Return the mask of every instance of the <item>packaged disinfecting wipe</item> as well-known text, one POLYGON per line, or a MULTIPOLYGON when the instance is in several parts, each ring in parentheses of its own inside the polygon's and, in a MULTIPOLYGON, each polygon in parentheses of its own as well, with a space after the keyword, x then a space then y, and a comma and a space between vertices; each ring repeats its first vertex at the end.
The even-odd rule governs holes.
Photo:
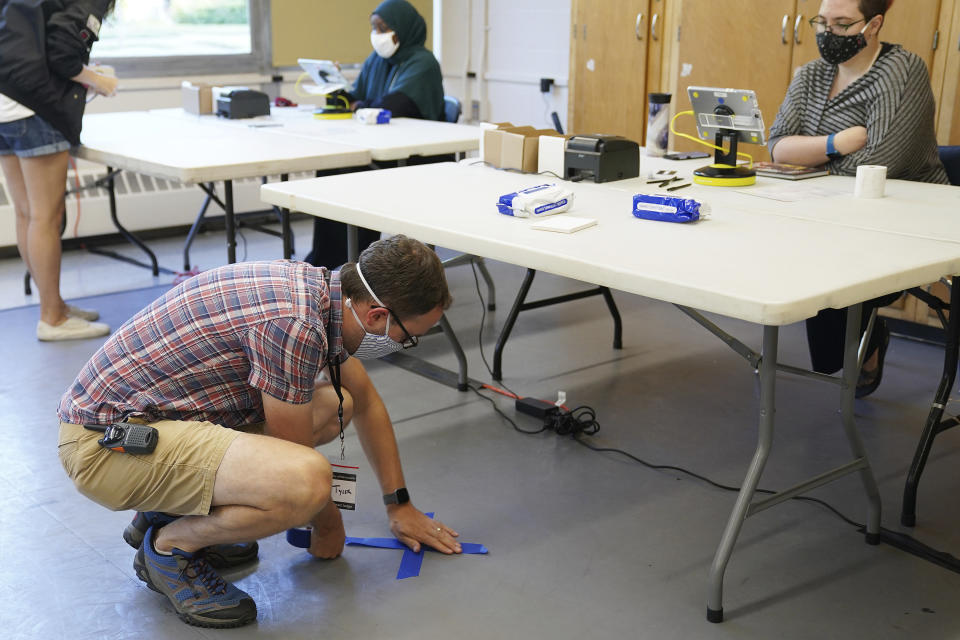
POLYGON ((682 223, 695 221, 708 217, 710 207, 695 200, 663 195, 657 195, 635 194, 633 198, 633 215, 638 218, 657 221, 682 223))
POLYGON ((361 122, 365 124, 389 124, 392 113, 390 110, 375 108, 362 108, 356 110, 354 117, 361 122))
POLYGON ((573 192, 556 184, 544 184, 500 196, 497 205, 498 211, 503 214, 518 217, 536 217, 566 212, 573 204, 573 192))

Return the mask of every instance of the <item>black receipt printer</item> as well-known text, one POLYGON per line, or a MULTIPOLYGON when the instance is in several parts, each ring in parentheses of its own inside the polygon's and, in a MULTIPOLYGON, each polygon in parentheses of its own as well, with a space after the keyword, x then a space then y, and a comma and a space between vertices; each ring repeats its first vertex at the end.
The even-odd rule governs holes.
POLYGON ((217 100, 217 108, 216 112, 218 116, 233 119, 250 118, 270 114, 270 101, 268 96, 263 92, 247 89, 234 89, 220 94, 217 100))
POLYGON ((569 139, 566 145, 564 169, 566 179, 592 180, 599 183, 639 177, 639 147, 638 143, 619 136, 595 134, 593 135, 577 135, 569 139))

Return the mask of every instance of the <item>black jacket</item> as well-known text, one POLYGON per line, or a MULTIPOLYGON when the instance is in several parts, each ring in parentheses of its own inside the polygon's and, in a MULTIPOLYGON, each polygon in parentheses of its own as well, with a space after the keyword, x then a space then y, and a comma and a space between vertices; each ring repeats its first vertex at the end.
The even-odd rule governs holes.
POLYGON ((85 87, 71 80, 89 60, 91 45, 97 40, 101 22, 114 0, 0 0, 0 92, 31 109, 57 129, 74 145, 79 144, 86 93, 85 87))

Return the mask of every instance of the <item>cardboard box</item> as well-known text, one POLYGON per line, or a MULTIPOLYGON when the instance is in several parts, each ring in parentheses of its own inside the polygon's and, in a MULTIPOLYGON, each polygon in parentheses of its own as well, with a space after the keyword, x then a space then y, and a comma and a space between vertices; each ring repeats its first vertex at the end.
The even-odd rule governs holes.
POLYGON ((213 113, 212 85, 204 83, 192 83, 188 81, 184 81, 181 86, 182 102, 183 109, 189 113, 198 114, 208 114, 213 113))
POLYGON ((548 134, 544 134, 539 137, 538 146, 538 154, 537 173, 550 172, 561 178, 566 179, 564 174, 566 143, 571 136, 553 132, 548 134))
POLYGON ((514 128, 512 124, 508 122, 500 123, 482 123, 481 126, 482 131, 480 149, 480 155, 481 159, 495 167, 500 167, 501 145, 502 140, 501 135, 502 130, 509 128, 514 128))
POLYGON ((558 135, 553 129, 538 130, 531 127, 517 127, 515 128, 501 130, 501 155, 500 166, 505 169, 516 169, 528 173, 536 173, 538 169, 538 162, 539 140, 541 136, 554 136, 558 135))

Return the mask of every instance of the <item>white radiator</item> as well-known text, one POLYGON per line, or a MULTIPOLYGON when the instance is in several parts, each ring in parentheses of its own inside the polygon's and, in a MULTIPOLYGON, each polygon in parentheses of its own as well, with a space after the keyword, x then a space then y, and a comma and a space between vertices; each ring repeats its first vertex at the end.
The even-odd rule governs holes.
MULTIPOLYGON (((197 185, 186 185, 131 172, 123 171, 115 177, 118 220, 130 231, 162 228, 192 224, 206 196, 197 185)), ((64 238, 85 237, 117 233, 110 218, 108 191, 99 188, 68 195, 66 207, 67 221, 64 238)), ((233 181, 234 207, 237 212, 267 209, 259 198, 260 178, 248 178, 233 181)), ((0 172, 0 247, 16 246, 15 217, 9 190, 0 172)), ((74 189, 78 178, 82 186, 90 185, 105 174, 105 170, 94 165, 81 166, 78 175, 71 169, 68 175, 68 189, 74 189)), ((207 216, 220 216, 224 212, 213 201, 207 211, 207 216)), ((222 202, 224 195, 222 183, 215 183, 216 193, 222 202)), ((291 174, 290 180, 313 177, 311 173, 291 174)), ((278 181, 279 177, 271 177, 269 181, 278 181)))

